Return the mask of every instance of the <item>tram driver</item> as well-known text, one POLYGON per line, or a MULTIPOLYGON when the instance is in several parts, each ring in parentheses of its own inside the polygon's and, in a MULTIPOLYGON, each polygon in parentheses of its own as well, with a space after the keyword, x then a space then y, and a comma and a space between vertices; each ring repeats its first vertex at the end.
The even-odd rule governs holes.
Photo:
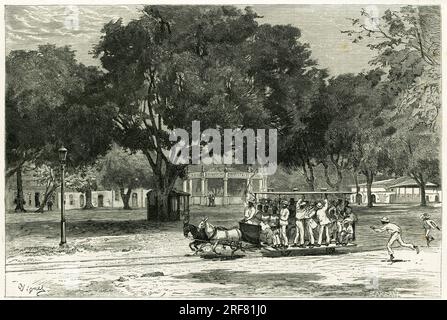
POLYGON ((254 219, 256 214, 256 210, 254 206, 254 201, 250 200, 249 199, 247 208, 245 209, 244 216, 244 222, 248 224, 255 224, 255 223, 254 219))

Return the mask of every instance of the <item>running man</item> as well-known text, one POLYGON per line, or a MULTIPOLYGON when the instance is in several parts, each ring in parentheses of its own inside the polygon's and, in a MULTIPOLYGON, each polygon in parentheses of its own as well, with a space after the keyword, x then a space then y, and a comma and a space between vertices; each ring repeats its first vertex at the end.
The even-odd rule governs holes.
POLYGON ((419 254, 419 247, 413 244, 409 243, 405 243, 402 239, 401 234, 402 232, 399 226, 395 224, 390 222, 389 218, 385 217, 381 218, 382 227, 370 226, 371 229, 376 232, 379 233, 387 231, 390 235, 390 237, 386 247, 390 256, 390 261, 393 262, 394 260, 394 253, 392 249, 392 245, 397 241, 402 247, 406 247, 416 251, 417 254, 419 254))
POLYGON ((425 236, 427 243, 427 247, 430 247, 430 242, 431 242, 436 239, 434 237, 430 235, 431 230, 435 229, 440 230, 439 226, 431 219, 429 214, 427 212, 420 216, 420 217, 423 222, 423 227, 425 230, 425 236))

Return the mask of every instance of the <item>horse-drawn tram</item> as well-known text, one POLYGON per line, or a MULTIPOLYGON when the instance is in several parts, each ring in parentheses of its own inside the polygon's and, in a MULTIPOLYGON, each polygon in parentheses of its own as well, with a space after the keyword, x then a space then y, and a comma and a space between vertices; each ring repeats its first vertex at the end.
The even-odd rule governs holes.
POLYGON ((255 192, 247 200, 244 217, 239 223, 237 227, 228 228, 214 226, 209 222, 207 217, 203 218, 197 227, 189 224, 189 215, 184 220, 184 235, 191 233, 194 239, 190 244, 190 248, 197 254, 209 256, 214 255, 218 256, 230 253, 231 257, 236 251, 247 252, 259 251, 263 256, 274 257, 314 255, 324 255, 350 252, 355 250, 355 225, 357 218, 345 197, 353 193, 349 192, 322 191, 318 192, 301 192, 297 191, 287 192, 255 192))

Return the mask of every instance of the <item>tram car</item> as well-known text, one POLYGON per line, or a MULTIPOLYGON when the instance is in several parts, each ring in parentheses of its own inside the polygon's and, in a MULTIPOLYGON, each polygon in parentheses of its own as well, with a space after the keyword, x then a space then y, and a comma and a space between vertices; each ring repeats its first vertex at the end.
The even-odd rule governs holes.
MULTIPOLYGON (((275 247, 261 240, 261 225, 258 223, 251 223, 243 220, 238 222, 238 227, 228 228, 215 226, 210 223, 206 217, 199 223, 198 227, 189 225, 189 216, 184 225, 184 231, 185 237, 189 231, 193 236, 194 240, 190 244, 190 248, 198 254, 204 253, 207 255, 213 254, 220 255, 228 248, 232 256, 237 251, 260 251, 263 256, 274 257, 293 256, 316 255, 323 255, 356 251, 356 244, 352 242, 346 243, 329 243, 321 246, 307 245, 297 247, 291 246, 275 247), (209 247, 209 251, 204 249, 209 247), (191 231, 192 227, 196 229, 191 231)), ((268 191, 266 192, 255 192, 253 202, 257 204, 265 204, 274 202, 279 203, 285 199, 293 199, 296 197, 305 197, 313 199, 323 196, 327 199, 332 198, 344 199, 348 195, 352 194, 352 192, 322 191, 318 192, 301 192, 297 191, 287 192, 278 192, 268 191)))

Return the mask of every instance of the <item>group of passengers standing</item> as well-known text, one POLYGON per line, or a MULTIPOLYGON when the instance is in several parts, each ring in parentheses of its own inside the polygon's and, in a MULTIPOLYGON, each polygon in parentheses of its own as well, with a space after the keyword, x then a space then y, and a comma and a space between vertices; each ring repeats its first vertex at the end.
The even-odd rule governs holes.
POLYGON ((317 201, 307 201, 304 196, 296 202, 292 199, 288 202, 284 200, 278 200, 264 199, 255 207, 255 200, 249 200, 244 215, 244 222, 251 224, 256 224, 261 226, 261 242, 271 245, 275 248, 288 248, 290 242, 293 242, 293 247, 311 247, 323 245, 323 238, 326 246, 332 242, 338 245, 345 245, 355 240, 355 225, 358 219, 349 205, 349 201, 341 199, 329 201, 325 195, 324 199, 317 201))

